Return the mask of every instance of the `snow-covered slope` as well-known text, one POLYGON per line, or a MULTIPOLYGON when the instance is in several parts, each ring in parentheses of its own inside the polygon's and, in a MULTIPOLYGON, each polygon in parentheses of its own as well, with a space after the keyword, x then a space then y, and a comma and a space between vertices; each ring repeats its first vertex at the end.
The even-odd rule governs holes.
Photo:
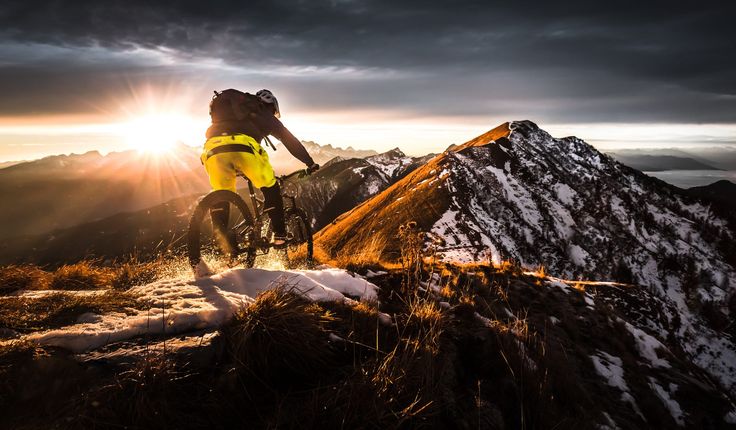
MULTIPOLYGON (((736 274, 718 245, 734 240, 726 220, 718 217, 704 204, 678 193, 674 188, 618 163, 577 138, 555 139, 531 122, 523 121, 501 126, 493 131, 494 136, 484 135, 439 155, 377 197, 371 208, 371 218, 379 211, 382 229, 396 229, 400 223, 415 220, 439 243, 438 250, 445 259, 466 261, 514 259, 529 267, 544 265, 550 273, 567 278, 583 277, 606 279, 621 277, 623 272, 632 272, 632 282, 653 287, 664 294, 673 287, 681 287, 686 259, 694 261, 696 270, 709 276, 700 283, 714 299, 724 299, 728 283, 736 274)), ((343 217, 355 234, 354 224, 369 214, 355 210, 343 217)), ((323 232, 323 236, 330 236, 348 225, 323 232)))
POLYGON ((399 226, 413 220, 426 235, 426 249, 440 258, 462 262, 514 260, 529 268, 544 266, 547 273, 567 279, 616 280, 639 285, 665 304, 659 327, 660 342, 668 338, 690 353, 694 361, 720 379, 732 392, 736 391, 736 348, 728 336, 700 315, 703 308, 714 309, 719 316, 728 315, 728 301, 733 297, 736 275, 728 249, 734 238, 726 220, 716 215, 706 204, 683 195, 674 188, 619 163, 575 137, 556 139, 529 121, 506 123, 479 137, 440 154, 364 204, 337 219, 318 234, 317 243, 326 254, 336 256, 359 255, 369 239, 384 244, 381 260, 396 261, 401 243, 396 240, 399 226))
POLYGON ((723 298, 724 290, 719 288, 736 274, 719 250, 718 241, 732 241, 732 234, 726 226, 726 220, 715 217, 707 206, 687 199, 664 184, 623 166, 577 138, 555 139, 529 121, 511 123, 508 136, 486 144, 468 146, 446 155, 447 180, 443 184, 454 199, 446 214, 431 230, 449 245, 476 245, 450 255, 455 258, 478 259, 488 252, 494 260, 514 258, 529 266, 545 265, 550 272, 568 277, 612 278, 624 267, 633 273, 633 282, 654 287, 664 294, 669 288, 681 286, 685 259, 693 259, 699 272, 701 268, 712 278, 703 284, 715 298, 723 298), (457 225, 473 225, 480 235, 467 241, 457 225))

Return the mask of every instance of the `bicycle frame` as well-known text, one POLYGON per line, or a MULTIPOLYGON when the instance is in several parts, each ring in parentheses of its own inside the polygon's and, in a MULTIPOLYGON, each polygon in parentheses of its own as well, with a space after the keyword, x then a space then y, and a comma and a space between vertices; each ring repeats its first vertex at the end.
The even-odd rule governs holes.
MULTIPOLYGON (((250 206, 244 197, 226 190, 215 190, 200 199, 190 218, 187 236, 187 246, 190 263, 195 267, 201 260, 203 251, 209 249, 210 243, 220 248, 220 253, 228 253, 231 261, 238 255, 244 256, 241 261, 248 267, 252 267, 257 256, 267 254, 273 246, 270 236, 270 217, 263 216, 269 211, 265 207, 265 198, 259 198, 253 185, 243 173, 236 174, 247 180, 251 203, 250 206), (217 245, 214 222, 211 236, 202 230, 202 222, 207 215, 211 216, 214 208, 223 203, 237 207, 238 217, 243 219, 234 226, 229 228, 227 234, 227 241, 236 247, 217 245)), ((307 172, 298 171, 293 174, 277 177, 282 190, 279 196, 284 204, 284 214, 287 219, 287 235, 285 247, 277 246, 290 259, 292 254, 302 252, 301 245, 306 243, 306 262, 311 263, 313 256, 313 240, 307 216, 296 204, 296 194, 287 189, 290 184, 285 182, 292 176, 305 174, 307 172)))
MULTIPOLYGON (((256 194, 255 188, 250 180, 244 174, 239 172, 237 176, 241 177, 247 181, 252 210, 254 211, 253 216, 253 231, 259 234, 255 238, 254 236, 256 249, 266 250, 271 246, 267 238, 261 237, 260 233, 263 229, 262 216, 267 213, 269 209, 265 209, 265 200, 259 198, 256 194)), ((299 170, 290 174, 280 176, 276 178, 280 186, 282 185, 285 180, 291 177, 304 174, 304 171, 299 170)), ((280 197, 292 207, 296 207, 296 197, 284 194, 282 189, 280 197)), ((232 228, 238 231, 242 228, 245 221, 243 221, 232 228)), ((289 207, 285 203, 284 208, 289 207)))

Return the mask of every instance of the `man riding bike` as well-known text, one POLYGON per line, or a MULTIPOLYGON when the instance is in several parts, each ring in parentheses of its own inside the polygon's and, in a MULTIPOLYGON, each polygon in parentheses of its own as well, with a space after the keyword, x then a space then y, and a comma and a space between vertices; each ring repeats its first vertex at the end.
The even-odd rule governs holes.
MULTIPOLYGON (((293 156, 306 164, 309 174, 319 168, 301 143, 280 121, 280 113, 277 100, 269 90, 264 89, 259 91, 254 95, 231 89, 216 93, 210 104, 211 125, 206 132, 207 139, 201 158, 213 190, 228 190, 236 192, 236 178, 238 173, 244 174, 256 187, 260 188, 264 196, 266 210, 270 216, 274 236, 272 242, 273 247, 285 246, 286 241, 286 233, 283 204, 279 186, 267 154, 259 143, 270 135, 279 139, 293 156)), ((229 203, 224 204, 212 209, 211 214, 214 229, 224 241, 230 252, 237 249, 236 238, 226 232, 229 216, 229 203)))

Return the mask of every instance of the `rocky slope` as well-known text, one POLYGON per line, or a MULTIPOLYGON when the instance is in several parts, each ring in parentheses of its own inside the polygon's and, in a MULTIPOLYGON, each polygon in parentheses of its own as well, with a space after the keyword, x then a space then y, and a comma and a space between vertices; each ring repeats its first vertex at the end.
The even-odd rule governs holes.
POLYGON ((736 184, 727 180, 720 180, 705 186, 693 187, 686 190, 688 194, 712 201, 722 209, 728 215, 729 211, 732 217, 736 216, 736 184))
POLYGON ((398 261, 402 241, 396 240, 400 225, 414 221, 425 234, 425 249, 439 258, 461 262, 514 260, 527 267, 544 266, 549 274, 570 279, 611 280, 640 285, 666 303, 668 326, 656 329, 659 340, 676 339, 675 346, 688 352, 694 362, 706 369, 732 391, 736 393, 736 349, 729 335, 714 321, 729 317, 728 303, 734 298, 734 233, 729 229, 727 220, 715 214, 706 204, 686 196, 677 189, 618 163, 575 137, 555 139, 529 121, 506 123, 479 137, 439 155, 369 201, 342 216, 318 234, 317 244, 325 254, 333 256, 364 255, 367 243, 374 244, 370 251, 381 255, 373 260, 398 261), (715 318, 704 316, 713 310, 715 318))

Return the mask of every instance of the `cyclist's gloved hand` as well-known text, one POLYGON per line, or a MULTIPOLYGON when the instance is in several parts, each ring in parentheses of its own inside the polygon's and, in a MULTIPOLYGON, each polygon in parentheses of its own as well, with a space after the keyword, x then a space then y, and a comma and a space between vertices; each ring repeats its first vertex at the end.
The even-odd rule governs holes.
POLYGON ((309 175, 316 171, 320 168, 319 164, 315 163, 312 163, 311 165, 307 167, 306 172, 309 175))

